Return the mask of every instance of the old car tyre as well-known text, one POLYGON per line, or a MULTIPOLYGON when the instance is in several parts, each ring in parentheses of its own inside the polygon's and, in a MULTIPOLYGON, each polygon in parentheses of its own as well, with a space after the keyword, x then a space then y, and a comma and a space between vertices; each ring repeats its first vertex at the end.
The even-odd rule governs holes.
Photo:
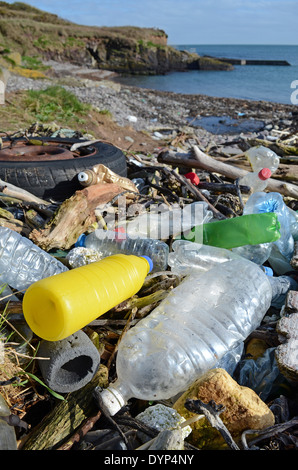
POLYGON ((82 188, 77 178, 78 173, 92 167, 97 164, 102 164, 121 176, 127 176, 127 168, 125 156, 121 150, 111 144, 100 142, 95 142, 87 146, 82 147, 75 152, 70 151, 71 145, 85 141, 80 139, 35 137, 35 141, 42 141, 40 145, 32 145, 24 139, 15 139, 11 145, 7 140, 3 139, 4 143, 3 147, 0 151, 0 179, 30 192, 41 199, 52 199, 56 201, 62 201, 71 196, 77 190, 82 188))

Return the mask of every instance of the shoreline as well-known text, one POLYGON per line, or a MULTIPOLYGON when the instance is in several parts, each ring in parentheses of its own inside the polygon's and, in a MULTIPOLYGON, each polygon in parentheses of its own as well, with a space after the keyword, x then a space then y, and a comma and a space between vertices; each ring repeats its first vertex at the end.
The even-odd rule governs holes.
POLYGON ((270 134, 271 129, 286 129, 290 132, 297 127, 298 114, 297 106, 267 101, 256 101, 223 97, 221 98, 199 94, 193 95, 143 88, 120 84, 114 79, 115 73, 93 69, 88 69, 70 64, 50 62, 52 69, 48 79, 36 80, 12 74, 8 81, 6 92, 8 93, 29 89, 44 89, 52 85, 61 85, 77 96, 82 102, 89 103, 99 110, 109 112, 117 125, 124 128, 128 127, 137 132, 152 132, 164 129, 182 130, 190 127, 192 131, 202 143, 202 147, 206 147, 211 140, 215 142, 230 141, 238 137, 240 133, 237 128, 237 122, 250 121, 262 121, 264 125, 262 130, 245 132, 241 134, 243 139, 250 137, 263 138, 270 134), (235 132, 229 133, 213 133, 194 124, 194 118, 208 116, 228 117, 235 120, 235 132))

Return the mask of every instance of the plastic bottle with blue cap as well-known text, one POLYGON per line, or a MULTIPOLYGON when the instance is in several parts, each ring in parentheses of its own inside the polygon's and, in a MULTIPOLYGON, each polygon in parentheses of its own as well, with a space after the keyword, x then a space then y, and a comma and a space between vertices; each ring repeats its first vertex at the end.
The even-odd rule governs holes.
POLYGON ((249 215, 250 214, 273 213, 277 215, 280 226, 280 238, 272 242, 272 247, 270 255, 268 259, 271 266, 277 274, 281 275, 292 270, 290 263, 294 250, 294 239, 292 233, 293 221, 293 217, 285 203, 281 194, 274 192, 256 192, 249 197, 244 207, 243 214, 249 215))
POLYGON ((123 254, 139 256, 148 256, 153 262, 153 271, 162 271, 166 269, 168 260, 169 248, 167 244, 160 240, 148 238, 130 238, 125 232, 107 231, 98 229, 88 235, 82 234, 77 241, 75 247, 84 247, 95 250, 99 253, 102 258, 116 254, 123 253, 123 254))
POLYGON ((26 292, 23 299, 23 310, 25 318, 29 326, 36 335, 48 341, 59 341, 71 335, 114 307, 137 293, 142 286, 147 275, 153 268, 153 261, 147 256, 139 257, 132 255, 117 254, 100 260, 39 281, 31 285, 26 292))

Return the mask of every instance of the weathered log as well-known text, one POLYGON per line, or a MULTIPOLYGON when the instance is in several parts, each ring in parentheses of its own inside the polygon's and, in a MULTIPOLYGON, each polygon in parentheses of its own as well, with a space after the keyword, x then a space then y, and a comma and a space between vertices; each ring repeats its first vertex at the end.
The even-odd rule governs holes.
POLYGON ((69 395, 64 401, 60 401, 52 411, 36 426, 33 429, 20 445, 20 450, 53 450, 64 443, 67 439, 67 442, 85 420, 98 413, 98 408, 93 398, 93 392, 96 387, 107 387, 108 383, 108 370, 104 365, 100 365, 99 369, 93 379, 83 388, 69 395))
MULTIPOLYGON (((220 174, 234 180, 246 175, 248 172, 245 170, 215 159, 203 152, 196 146, 193 147, 195 158, 189 158, 188 154, 185 154, 185 159, 180 156, 176 157, 172 152, 164 152, 159 155, 158 160, 161 163, 171 164, 179 167, 194 168, 201 169, 220 174)), ((298 187, 296 185, 282 181, 275 180, 271 177, 268 181, 267 190, 274 192, 278 192, 288 197, 298 198, 298 187)))
POLYGON ((256 146, 261 145, 269 148, 277 153, 277 154, 282 155, 298 155, 298 148, 297 146, 293 146, 282 143, 280 140, 273 142, 255 138, 256 139, 248 139, 248 143, 252 146, 256 146))
POLYGON ((19 220, 13 218, 11 219, 4 218, 0 217, 0 226, 2 227, 6 227, 19 233, 24 236, 28 237, 31 231, 31 228, 25 223, 19 220))
POLYGON ((13 197, 29 202, 34 202, 38 204, 49 205, 50 205, 50 202, 42 200, 29 192, 13 185, 10 183, 0 180, 0 188, 3 193, 8 195, 9 196, 13 197))
POLYGON ((63 202, 49 222, 40 230, 34 229, 30 235, 30 239, 37 245, 46 251, 48 251, 54 248, 59 249, 66 250, 72 247, 80 235, 86 231, 92 224, 96 222, 95 209, 100 205, 108 203, 116 196, 122 192, 122 188, 115 184, 102 183, 104 184, 96 184, 78 191, 71 197, 63 202))

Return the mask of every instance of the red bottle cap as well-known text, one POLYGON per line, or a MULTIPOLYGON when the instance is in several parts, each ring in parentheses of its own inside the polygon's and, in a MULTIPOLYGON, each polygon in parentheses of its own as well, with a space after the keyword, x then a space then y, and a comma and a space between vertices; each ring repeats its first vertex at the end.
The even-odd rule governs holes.
POLYGON ((195 172, 190 172, 184 175, 184 176, 191 181, 192 184, 197 185, 200 183, 200 180, 198 176, 195 172))
POLYGON ((270 178, 272 173, 270 169, 268 168, 263 168, 258 174, 259 178, 262 180, 266 180, 270 178))

